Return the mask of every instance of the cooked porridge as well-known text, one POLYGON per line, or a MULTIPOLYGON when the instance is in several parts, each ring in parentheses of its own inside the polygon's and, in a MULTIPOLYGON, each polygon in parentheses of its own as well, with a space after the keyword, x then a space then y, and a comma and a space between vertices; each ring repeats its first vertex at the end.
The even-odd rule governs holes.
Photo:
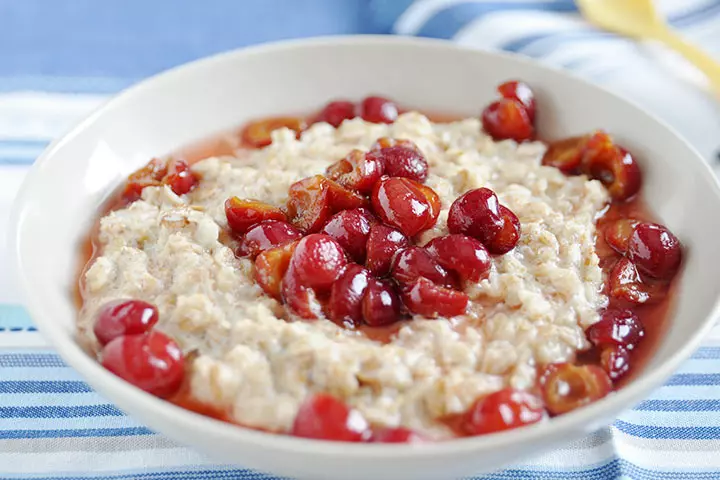
MULTIPOLYGON (((190 166, 198 184, 179 196, 169 185, 145 186, 135 201, 104 216, 100 222, 98 253, 84 275, 83 305, 78 320, 79 335, 88 348, 100 353, 105 342, 98 341, 95 323, 105 306, 124 299, 142 300, 157 307, 157 329, 178 343, 185 360, 185 382, 193 400, 225 413, 228 419, 246 426, 277 432, 290 432, 307 397, 326 393, 345 403, 374 427, 404 427, 427 439, 444 439, 459 435, 447 420, 468 412, 479 399, 506 389, 536 393, 542 367, 576 361, 576 354, 594 346, 588 328, 599 322, 609 302, 605 276, 596 249, 596 223, 611 201, 612 189, 584 174, 569 176, 555 166, 542 165, 548 147, 540 141, 494 140, 476 117, 449 123, 434 123, 418 112, 403 113, 392 123, 372 123, 361 118, 347 119, 336 128, 327 123, 316 123, 299 134, 285 127, 272 131, 272 143, 261 149, 238 149, 237 155, 206 158, 190 166), (502 206, 517 215, 519 239, 505 252, 491 256, 488 271, 479 278, 462 278, 455 288, 467 296, 467 305, 459 315, 422 315, 422 308, 393 326, 384 337, 368 334, 371 329, 331 321, 326 310, 309 321, 287 304, 286 294, 274 298, 256 281, 255 260, 238 254, 229 238, 227 199, 237 197, 275 206, 286 205, 289 188, 301 179, 320 174, 356 149, 366 154, 382 137, 411 141, 428 163, 424 184, 438 194, 440 207, 435 224, 409 236, 417 247, 428 246, 432 239, 447 236, 451 206, 465 193, 490 188, 502 206)), ((447 270, 461 269, 450 261, 447 270)))

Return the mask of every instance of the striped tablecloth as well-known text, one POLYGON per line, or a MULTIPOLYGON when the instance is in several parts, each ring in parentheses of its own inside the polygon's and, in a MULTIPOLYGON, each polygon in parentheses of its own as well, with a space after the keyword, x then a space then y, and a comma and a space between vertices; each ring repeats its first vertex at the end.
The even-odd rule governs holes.
MULTIPOLYGON (((0 0, 0 478, 50 479, 274 479, 232 465, 220 465, 143 427, 90 389, 72 369, 68 368, 40 337, 20 303, 4 242, 10 205, 28 167, 51 139, 61 134, 110 95, 136 81, 171 66, 215 52, 275 39, 342 33, 390 33, 448 38, 464 44, 513 51, 573 70, 631 98, 661 116, 681 131, 712 162, 720 145, 720 117, 717 104, 703 89, 701 77, 676 57, 654 46, 637 44, 590 28, 578 17, 572 1, 394 0, 267 0, 184 2, 129 0, 0 0)), ((528 460, 482 479, 720 479, 720 328, 716 328, 700 350, 661 388, 648 399, 621 416, 613 426, 565 447, 528 460)), ((720 0, 669 0, 659 2, 675 27, 720 57, 720 0)))

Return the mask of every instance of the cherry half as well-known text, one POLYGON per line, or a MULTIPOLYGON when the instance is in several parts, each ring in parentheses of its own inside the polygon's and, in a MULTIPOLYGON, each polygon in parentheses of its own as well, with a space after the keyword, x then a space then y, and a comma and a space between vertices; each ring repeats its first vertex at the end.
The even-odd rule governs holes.
POLYGON ((476 401, 465 415, 465 421, 463 425, 465 432, 471 435, 482 435, 511 429, 538 422, 544 418, 545 412, 542 400, 536 396, 528 392, 506 388, 481 398, 476 401))
POLYGON ((585 365, 579 366, 567 363, 549 365, 541 379, 541 389, 547 410, 552 414, 557 415, 565 413, 586 405, 607 395, 612 389, 612 384, 610 379, 603 369, 595 365, 585 365))

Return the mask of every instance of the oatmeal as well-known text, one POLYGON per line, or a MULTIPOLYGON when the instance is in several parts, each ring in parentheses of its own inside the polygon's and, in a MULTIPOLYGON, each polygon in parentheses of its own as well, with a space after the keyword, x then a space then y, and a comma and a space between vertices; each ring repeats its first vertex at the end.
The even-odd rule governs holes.
POLYGON ((262 150, 240 151, 238 157, 205 158, 191 167, 200 180, 197 187, 179 196, 167 185, 144 187, 141 199, 102 218, 100 226, 100 253, 85 274, 84 304, 78 321, 79 335, 91 349, 100 349, 92 329, 98 311, 110 301, 130 298, 148 301, 159 308, 158 330, 175 339, 186 356, 193 352, 186 379, 195 400, 217 408, 242 425, 283 432, 290 431, 301 404, 310 393, 327 392, 359 411, 371 424, 391 427, 402 426, 436 439, 455 436, 443 419, 467 411, 479 397, 510 387, 519 390, 533 389, 540 366, 574 360, 576 352, 590 347, 584 330, 597 322, 609 299, 602 293, 604 278, 595 249, 595 222, 611 198, 603 184, 584 175, 566 176, 556 168, 540 164, 546 149, 542 142, 495 141, 483 132, 478 118, 437 125, 418 113, 401 114, 393 124, 370 123, 358 118, 346 120, 337 129, 326 123, 314 124, 297 139, 294 130, 274 130, 271 144, 262 150), (228 223, 224 204, 229 197, 253 199, 272 205, 285 205, 289 187, 300 179, 325 172, 326 168, 355 149, 367 152, 380 137, 411 140, 420 149, 429 167, 425 184, 438 194, 441 207, 435 225, 416 236, 417 246, 448 233, 447 221, 450 207, 463 193, 483 187, 493 190, 501 203, 515 213, 523 229, 516 246, 504 255, 492 257, 490 272, 480 282, 464 281, 461 287, 470 300, 465 314, 448 318, 412 317, 386 343, 323 318, 311 321, 297 320, 284 304, 263 293, 253 275, 253 261, 235 255, 225 239, 228 223))

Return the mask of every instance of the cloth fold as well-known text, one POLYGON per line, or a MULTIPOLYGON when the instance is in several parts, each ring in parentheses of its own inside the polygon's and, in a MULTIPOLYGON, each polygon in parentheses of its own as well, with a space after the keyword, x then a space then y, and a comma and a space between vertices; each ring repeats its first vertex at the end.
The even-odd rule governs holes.
MULTIPOLYGON (((50 140, 58 136, 119 89, 169 66, 233 47, 275 39, 341 33, 388 33, 446 38, 475 47, 516 52, 573 71, 634 100, 681 131, 711 162, 720 144, 719 104, 702 88, 702 77, 677 57, 657 46, 633 42, 595 29, 583 22, 571 0, 328 0, 231 2, 218 0, 197 4, 110 0, 104 2, 29 0, 0 4, 0 278, 0 479, 213 479, 268 480, 277 478, 230 465, 219 465, 203 455, 148 430, 96 393, 52 351, 35 329, 24 308, 11 271, 5 235, 12 200, 29 166, 50 140)), ((720 327, 716 327, 704 344, 663 387, 633 409, 622 414, 613 426, 580 440, 479 479, 720 479, 720 327)), ((714 55, 720 55, 720 0, 665 0, 659 4, 674 26, 714 55)))

